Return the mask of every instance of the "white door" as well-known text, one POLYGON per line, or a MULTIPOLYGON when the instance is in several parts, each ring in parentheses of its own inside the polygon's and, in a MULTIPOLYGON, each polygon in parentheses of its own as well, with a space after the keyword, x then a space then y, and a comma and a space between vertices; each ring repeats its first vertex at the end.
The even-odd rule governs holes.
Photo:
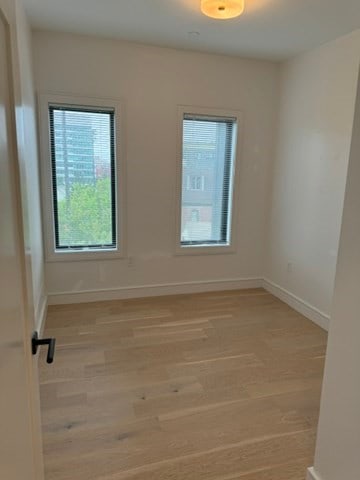
POLYGON ((4 480, 41 480, 43 476, 41 445, 36 357, 32 356, 30 346, 33 322, 28 313, 22 221, 16 151, 14 104, 12 96, 13 84, 10 53, 11 51, 10 28, 3 12, 0 7, 0 478, 4 480))

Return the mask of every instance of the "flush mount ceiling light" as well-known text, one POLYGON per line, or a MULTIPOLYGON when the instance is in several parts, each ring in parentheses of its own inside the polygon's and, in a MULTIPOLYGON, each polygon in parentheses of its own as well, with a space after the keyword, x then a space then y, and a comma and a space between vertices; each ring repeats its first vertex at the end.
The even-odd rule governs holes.
POLYGON ((244 11, 244 0, 201 0, 201 9, 204 14, 212 18, 219 19, 228 19, 237 17, 241 15, 244 11))

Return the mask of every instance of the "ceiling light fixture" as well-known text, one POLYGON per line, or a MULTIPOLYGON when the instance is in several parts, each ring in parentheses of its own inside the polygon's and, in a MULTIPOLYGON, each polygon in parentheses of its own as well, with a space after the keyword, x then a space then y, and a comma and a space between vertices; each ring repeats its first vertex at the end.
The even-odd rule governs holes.
POLYGON ((219 19, 229 19, 234 18, 240 16, 244 12, 245 4, 245 0, 201 0, 201 11, 206 15, 212 18, 219 19))

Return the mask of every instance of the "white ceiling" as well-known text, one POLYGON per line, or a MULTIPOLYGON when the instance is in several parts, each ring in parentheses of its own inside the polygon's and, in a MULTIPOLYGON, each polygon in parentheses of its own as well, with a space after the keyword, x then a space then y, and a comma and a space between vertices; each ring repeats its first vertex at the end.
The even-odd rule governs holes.
POLYGON ((200 0, 23 0, 33 27, 41 29, 96 35, 155 45, 275 60, 285 59, 360 28, 360 0, 246 0, 246 12, 237 19, 216 21, 200 14, 200 0), (191 31, 199 34, 188 35, 191 31))

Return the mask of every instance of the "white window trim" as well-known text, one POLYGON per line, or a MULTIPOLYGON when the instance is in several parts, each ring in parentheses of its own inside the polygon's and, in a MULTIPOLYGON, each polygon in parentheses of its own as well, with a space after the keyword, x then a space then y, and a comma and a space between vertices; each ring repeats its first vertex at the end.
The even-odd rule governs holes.
POLYGON ((109 98, 87 97, 73 95, 49 93, 43 93, 38 96, 41 169, 43 232, 45 251, 45 261, 50 262, 102 260, 126 257, 126 237, 125 233, 126 223, 125 212, 126 198, 126 169, 124 139, 124 124, 125 112, 121 100, 109 98), (114 109, 115 119, 115 150, 116 194, 117 248, 106 250, 86 250, 66 252, 56 251, 55 244, 53 194, 49 121, 49 105, 58 104, 79 107, 97 107, 114 109))
POLYGON ((177 124, 177 144, 176 167, 176 187, 175 191, 176 195, 175 234, 175 255, 198 255, 221 254, 232 254, 237 252, 237 232, 239 205, 240 164, 243 126, 243 117, 242 112, 236 110, 178 105, 177 124), (236 119, 237 127, 237 133, 234 142, 234 162, 233 185, 232 195, 230 199, 231 207, 231 218, 229 222, 230 232, 229 244, 225 245, 211 245, 185 246, 181 245, 181 217, 182 207, 181 203, 182 193, 182 166, 183 154, 182 150, 183 146, 183 119, 185 114, 203 115, 225 117, 232 117, 236 119))

